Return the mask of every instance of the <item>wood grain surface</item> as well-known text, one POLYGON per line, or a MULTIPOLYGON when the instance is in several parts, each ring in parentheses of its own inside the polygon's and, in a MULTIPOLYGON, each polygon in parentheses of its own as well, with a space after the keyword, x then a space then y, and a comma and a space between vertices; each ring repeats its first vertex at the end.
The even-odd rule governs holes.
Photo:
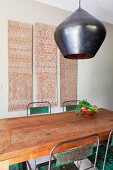
MULTIPOLYGON (((0 122, 0 161, 2 161, 9 160, 9 164, 11 164, 21 162, 29 159, 36 158, 42 156, 48 155, 52 147, 59 142, 70 139, 82 137, 96 133, 102 138, 100 139, 106 139, 109 133, 109 131, 113 129, 113 111, 105 110, 107 109, 99 109, 99 112, 94 115, 91 119, 78 116, 73 112, 69 112, 53 114, 43 115, 24 117, 17 118, 1 119, 0 122)), ((92 141, 84 141, 83 145, 84 144, 85 144, 92 141)), ((78 146, 81 143, 77 143, 78 146)))

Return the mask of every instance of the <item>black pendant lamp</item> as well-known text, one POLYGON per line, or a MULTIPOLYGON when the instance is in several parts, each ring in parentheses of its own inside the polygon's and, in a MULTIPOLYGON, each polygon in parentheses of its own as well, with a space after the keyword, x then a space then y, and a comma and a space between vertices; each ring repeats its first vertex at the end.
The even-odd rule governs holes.
POLYGON ((54 35, 55 41, 64 57, 70 59, 86 59, 94 57, 104 40, 106 35, 106 30, 104 25, 98 20, 80 7, 80 0, 79 1, 79 8, 70 16, 57 27, 54 35))

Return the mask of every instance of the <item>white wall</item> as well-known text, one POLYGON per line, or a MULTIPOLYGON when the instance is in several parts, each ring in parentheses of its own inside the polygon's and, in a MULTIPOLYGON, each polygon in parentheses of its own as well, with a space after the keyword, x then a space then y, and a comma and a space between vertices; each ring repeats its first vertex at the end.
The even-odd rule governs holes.
POLYGON ((79 5, 79 1, 73 0, 35 0, 35 1, 50 5, 56 7, 67 10, 72 11, 74 11, 76 7, 77 9, 79 5))
MULTIPOLYGON (((57 25, 65 19, 70 13, 60 9, 38 3, 31 0, 0 0, 0 118, 3 117, 9 117, 26 115, 26 112, 16 112, 8 113, 8 20, 15 20, 23 22, 33 23, 38 22, 50 24, 55 25, 57 25)), ((107 36, 105 41, 95 57, 95 58, 88 60, 79 61, 78 72, 78 98, 81 99, 88 99, 93 103, 100 107, 105 107, 111 109, 113 109, 113 25, 107 24, 106 23, 107 32, 107 36)), ((57 111, 55 110, 53 109, 53 111, 57 111)), ((59 111, 61 110, 56 110, 59 111)))
POLYGON ((113 110, 113 25, 107 24, 105 24, 105 25, 107 29, 107 35, 105 40, 94 58, 87 60, 85 60, 79 61, 78 74, 78 98, 88 99, 90 101, 100 107, 108 108, 113 110))
MULTIPOLYGON (((81 8, 82 8, 87 11, 93 15, 97 18, 105 22, 113 24, 113 1, 111 0, 81 0, 81 8)), ((70 11, 74 11, 78 8, 79 4, 79 0, 34 0, 40 2, 54 6, 70 11)))

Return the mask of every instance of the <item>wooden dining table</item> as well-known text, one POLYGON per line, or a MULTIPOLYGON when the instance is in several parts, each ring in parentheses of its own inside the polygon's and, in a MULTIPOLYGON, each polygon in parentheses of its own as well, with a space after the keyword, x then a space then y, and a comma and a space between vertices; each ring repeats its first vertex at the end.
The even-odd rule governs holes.
POLYGON ((111 111, 106 109, 100 108, 98 112, 92 117, 91 118, 87 117, 79 116, 74 112, 67 112, 51 114, 39 115, 33 116, 29 116, 14 118, 0 119, 0 170, 7 170, 9 169, 9 165, 22 162, 24 161, 43 156, 48 155, 52 147, 56 144, 62 141, 72 139, 84 137, 95 133, 99 135, 101 139, 102 140, 107 139, 109 133, 113 128, 113 111, 111 111))

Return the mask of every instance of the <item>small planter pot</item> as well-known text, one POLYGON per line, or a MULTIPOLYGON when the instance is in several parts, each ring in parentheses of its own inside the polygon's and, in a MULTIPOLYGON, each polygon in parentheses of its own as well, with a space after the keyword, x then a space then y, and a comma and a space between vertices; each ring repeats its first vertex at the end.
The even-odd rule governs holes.
POLYGON ((90 117, 88 116, 93 116, 96 112, 92 110, 87 110, 82 113, 84 115, 82 116, 88 117, 86 116, 90 117))

